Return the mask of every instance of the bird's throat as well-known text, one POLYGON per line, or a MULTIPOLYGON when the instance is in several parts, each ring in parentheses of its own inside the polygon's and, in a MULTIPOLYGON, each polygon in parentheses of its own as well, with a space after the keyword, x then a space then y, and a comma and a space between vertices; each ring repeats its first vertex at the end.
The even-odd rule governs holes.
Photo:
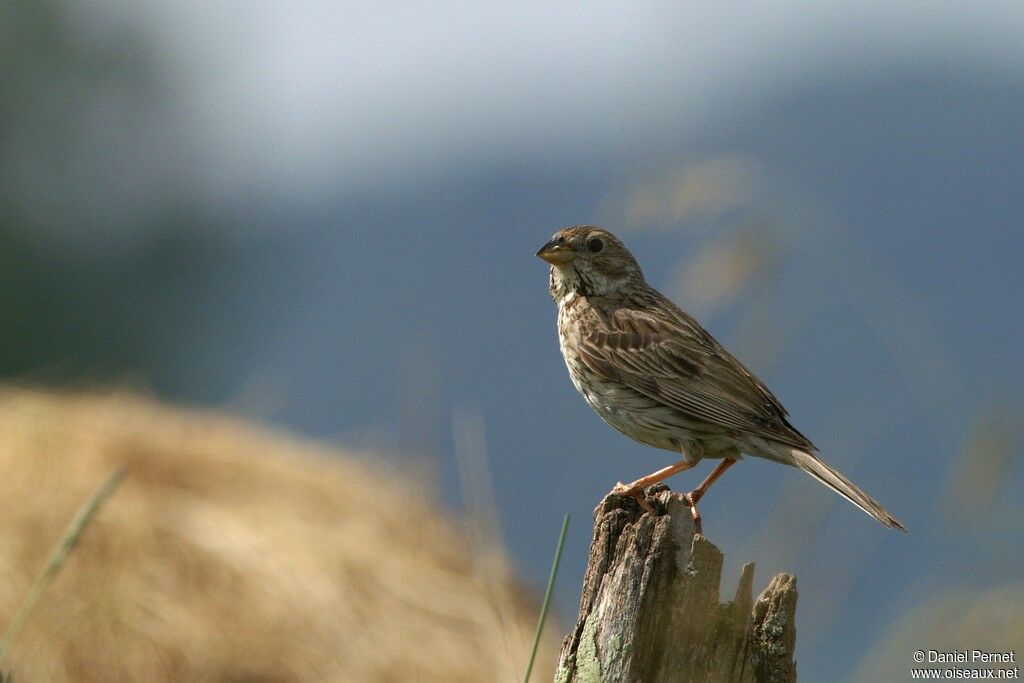
POLYGON ((555 302, 561 306, 571 298, 578 296, 583 297, 593 296, 593 289, 584 277, 574 268, 570 266, 552 266, 550 275, 549 288, 550 293, 555 302))

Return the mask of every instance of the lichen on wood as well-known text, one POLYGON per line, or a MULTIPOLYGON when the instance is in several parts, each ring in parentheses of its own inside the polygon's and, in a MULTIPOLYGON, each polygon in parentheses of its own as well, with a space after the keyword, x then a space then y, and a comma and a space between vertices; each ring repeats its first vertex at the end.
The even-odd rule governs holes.
POLYGON ((786 683, 797 680, 794 657, 796 590, 794 577, 778 573, 755 601, 752 595, 754 564, 745 564, 734 599, 722 604, 719 598, 723 553, 703 536, 695 535, 692 517, 681 497, 659 484, 647 494, 655 514, 645 513, 633 498, 609 494, 594 511, 595 524, 576 627, 565 637, 555 679, 556 683, 637 682, 699 682, 786 683))

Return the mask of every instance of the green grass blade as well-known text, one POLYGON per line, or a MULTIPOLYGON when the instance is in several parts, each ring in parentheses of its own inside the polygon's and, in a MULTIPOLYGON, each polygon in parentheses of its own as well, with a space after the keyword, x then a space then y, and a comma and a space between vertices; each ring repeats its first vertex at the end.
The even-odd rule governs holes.
POLYGON ((529 683, 532 670, 549 608, 554 585, 561 559, 570 519, 570 515, 566 513, 564 517, 559 539, 543 601, 533 642, 530 656, 523 681, 529 683))
POLYGON ((125 467, 121 464, 81 507, 52 551, 43 569, 34 581, 0 640, 0 666, 2 666, 11 644, 45 590, 57 575, 88 524, 102 505, 118 487, 125 475, 125 467))

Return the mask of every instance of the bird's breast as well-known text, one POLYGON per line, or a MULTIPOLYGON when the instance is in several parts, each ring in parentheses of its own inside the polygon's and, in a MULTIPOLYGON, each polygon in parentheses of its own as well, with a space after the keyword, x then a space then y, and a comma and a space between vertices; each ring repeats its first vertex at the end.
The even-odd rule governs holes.
POLYGON ((674 412, 657 401, 636 391, 627 385, 594 372, 583 360, 578 350, 581 339, 581 333, 578 325, 568 322, 559 315, 559 336, 560 348, 573 385, 592 409, 607 423, 624 434, 644 444, 673 451, 678 450, 678 438, 683 427, 674 412))

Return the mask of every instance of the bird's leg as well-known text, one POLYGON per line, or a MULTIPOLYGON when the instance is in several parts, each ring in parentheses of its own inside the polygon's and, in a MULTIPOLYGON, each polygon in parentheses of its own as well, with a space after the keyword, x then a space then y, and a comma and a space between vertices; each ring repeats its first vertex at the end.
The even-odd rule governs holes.
POLYGON ((696 462, 685 458, 676 463, 636 480, 629 484, 617 483, 610 493, 621 495, 625 495, 635 498, 644 510, 653 513, 654 509, 647 501, 644 492, 646 488, 663 480, 681 471, 694 467, 696 462))
POLYGON ((690 507, 694 522, 695 530, 696 534, 702 534, 701 516, 697 507, 697 503, 716 480, 730 467, 737 461, 731 458, 724 458, 715 468, 696 488, 683 496, 684 500, 690 507))

